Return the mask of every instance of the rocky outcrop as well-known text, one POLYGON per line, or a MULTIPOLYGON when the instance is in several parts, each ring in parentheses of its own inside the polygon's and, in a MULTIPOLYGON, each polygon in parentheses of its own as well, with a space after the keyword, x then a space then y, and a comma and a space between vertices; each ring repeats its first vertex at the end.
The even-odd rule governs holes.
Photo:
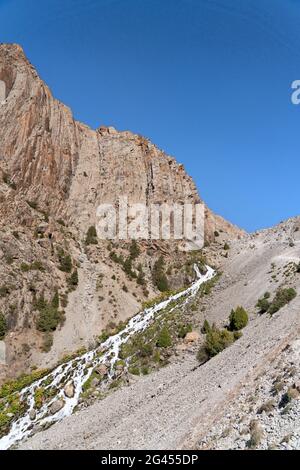
MULTIPOLYGON (((125 320, 137 312, 143 301, 158 293, 152 282, 152 269, 156 259, 162 254, 170 271, 178 264, 170 279, 171 287, 178 287, 191 280, 186 274, 184 254, 178 255, 179 243, 149 242, 146 240, 140 243, 141 254, 133 267, 135 276, 126 276, 121 266, 111 260, 112 247, 105 242, 86 247, 84 242, 88 228, 95 225, 97 207, 102 203, 117 203, 119 197, 126 194, 129 203, 159 204, 164 203, 198 203, 200 199, 195 185, 182 166, 145 138, 127 131, 120 132, 111 127, 104 127, 94 130, 74 119, 71 110, 54 98, 18 45, 0 44, 0 254, 0 310, 8 321, 8 332, 5 338, 7 368, 0 368, 0 373, 15 375, 21 371, 29 370, 33 364, 51 366, 64 354, 82 346, 88 347, 109 321, 125 320), (49 303, 57 290, 59 292, 60 306, 66 321, 46 335, 44 331, 37 331, 37 300, 42 294, 49 303), (61 266, 62 258, 70 256, 71 261, 69 273, 61 266), (73 285, 69 275, 78 269, 78 289, 73 285), (134 277, 139 275, 138 266, 142 267, 143 275, 137 283, 134 277)), ((206 209, 206 241, 213 242, 218 231, 228 238, 242 236, 243 232, 206 209)), ((120 245, 120 254, 126 258, 129 249, 120 245)))
MULTIPOLYGON (((38 76, 35 70, 26 58, 20 46, 1 44, 0 49, 0 80, 2 84, 2 93, 5 97, 0 106, 0 138, 1 144, 0 167, 16 190, 15 196, 25 197, 31 201, 38 201, 40 207, 53 214, 66 216, 70 221, 83 231, 93 223, 97 206, 101 203, 116 202, 120 195, 128 195, 129 202, 154 203, 179 203, 200 201, 194 182, 186 173, 183 167, 145 138, 127 131, 119 132, 111 127, 101 127, 95 131, 80 123, 75 121, 69 108, 53 98, 49 89, 38 76)), ((216 218, 208 211, 207 234, 209 238, 215 229, 221 225, 234 236, 242 233, 239 229, 216 218)), ((12 195, 6 194, 7 199, 12 195)))

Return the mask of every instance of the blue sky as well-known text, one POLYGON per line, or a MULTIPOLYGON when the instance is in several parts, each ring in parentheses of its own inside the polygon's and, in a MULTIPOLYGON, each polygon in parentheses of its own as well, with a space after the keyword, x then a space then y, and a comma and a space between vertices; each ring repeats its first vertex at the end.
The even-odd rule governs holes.
POLYGON ((300 159, 299 142, 300 106, 291 105, 291 83, 300 77, 300 0, 63 0, 0 0, 0 42, 16 42, 22 45, 27 55, 56 97, 71 107, 76 118, 95 128, 102 124, 112 125, 121 130, 128 129, 146 136, 184 165, 197 184, 201 196, 213 210, 249 231, 272 225, 288 217, 299 214, 299 189, 300 159))

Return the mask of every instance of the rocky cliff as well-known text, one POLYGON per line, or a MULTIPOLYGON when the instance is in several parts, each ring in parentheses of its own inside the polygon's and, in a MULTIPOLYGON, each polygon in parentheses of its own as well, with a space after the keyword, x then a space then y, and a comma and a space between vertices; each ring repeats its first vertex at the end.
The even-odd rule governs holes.
MULTIPOLYGON (((146 139, 130 132, 119 132, 109 126, 94 130, 74 120, 71 110, 54 98, 24 54, 21 46, 0 44, 0 203, 0 304, 6 349, 1 355, 3 364, 2 375, 14 375, 33 366, 51 366, 64 354, 83 346, 88 346, 107 324, 126 319, 138 311, 142 302, 158 293, 158 287, 155 283, 153 271, 156 261, 162 256, 164 265, 159 274, 166 281, 168 271, 168 287, 179 287, 190 281, 189 267, 191 260, 190 254, 178 253, 179 243, 146 242, 140 243, 136 253, 130 252, 129 242, 117 244, 97 241, 93 236, 97 206, 102 203, 115 203, 120 195, 127 194, 130 203, 197 203, 200 199, 195 185, 182 166, 146 139)), ((243 232, 206 209, 206 239, 208 243, 219 243, 220 248, 226 240, 243 236, 243 232)))

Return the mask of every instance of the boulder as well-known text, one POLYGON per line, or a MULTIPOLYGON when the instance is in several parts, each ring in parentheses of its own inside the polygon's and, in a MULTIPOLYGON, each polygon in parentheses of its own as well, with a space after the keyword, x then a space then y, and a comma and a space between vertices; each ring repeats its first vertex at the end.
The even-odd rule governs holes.
POLYGON ((57 413, 64 407, 65 403, 62 399, 59 399, 54 402, 53 403, 50 408, 50 413, 53 415, 57 413))
POLYGON ((73 383, 68 383, 64 388, 64 393, 67 398, 73 398, 75 393, 75 389, 73 383))
POLYGON ((98 386, 99 384, 99 380, 97 378, 93 378, 91 382, 91 387, 94 388, 98 386))
POLYGON ((100 366, 95 369, 95 372, 101 376, 102 377, 106 376, 108 373, 108 369, 106 365, 102 364, 100 366))
POLYGON ((186 344, 193 343, 198 341, 200 337, 200 335, 197 331, 193 331, 188 333, 187 334, 184 339, 184 341, 186 344))
POLYGON ((35 409, 31 409, 29 413, 29 417, 31 421, 35 420, 36 418, 36 416, 37 414, 35 409))

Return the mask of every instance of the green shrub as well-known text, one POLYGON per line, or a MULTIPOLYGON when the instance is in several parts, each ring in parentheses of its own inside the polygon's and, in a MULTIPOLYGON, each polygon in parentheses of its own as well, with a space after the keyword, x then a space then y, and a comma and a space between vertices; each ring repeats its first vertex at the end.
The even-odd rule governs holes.
POLYGON ((237 307, 237 309, 236 310, 232 310, 229 319, 230 324, 229 327, 231 331, 238 331, 242 329, 247 326, 248 322, 248 315, 246 311, 243 307, 237 307))
POLYGON ((130 256, 132 260, 135 260, 140 254, 140 249, 136 241, 137 240, 132 240, 130 247, 130 256))
POLYGON ((7 285, 3 285, 1 286, 0 287, 0 298, 3 297, 5 297, 9 295, 11 291, 11 286, 7 285))
POLYGON ((29 272, 30 270, 30 265, 29 265, 26 263, 22 262, 20 268, 22 272, 29 272))
POLYGON ((72 260, 70 255, 66 254, 62 248, 59 248, 57 254, 58 254, 59 264, 58 268, 63 272, 70 273, 72 270, 72 260))
POLYGON ((220 330, 216 328, 208 332, 206 338, 205 346, 205 350, 207 354, 210 358, 215 356, 232 344, 234 342, 234 338, 233 333, 227 330, 220 330))
POLYGON ((211 331, 211 327, 208 321, 208 320, 205 319, 205 320, 201 329, 201 333, 204 334, 206 334, 210 332, 211 331))
POLYGON ((11 265, 13 263, 14 259, 12 254, 10 253, 6 253, 5 256, 5 260, 8 265, 11 265))
POLYGON ((230 247, 228 243, 226 242, 224 245, 223 249, 226 251, 230 250, 230 247))
POLYGON ((76 269, 75 268, 71 275, 68 279, 68 284, 71 290, 75 290, 78 285, 79 280, 78 275, 78 270, 76 269))
POLYGON ((57 327, 61 320, 60 314, 59 313, 55 308, 50 305, 47 305, 40 313, 36 323, 37 327, 38 330, 44 332, 55 331, 57 327))
POLYGON ((24 262, 22 262, 20 268, 22 272, 28 272, 31 270, 38 270, 42 272, 45 272, 45 268, 42 262, 37 260, 30 264, 30 265, 24 262))
POLYGON ((148 357, 152 356, 153 352, 153 348, 151 344, 147 343, 143 343, 145 344, 141 344, 139 352, 139 355, 142 357, 148 357))
POLYGON ((132 261, 131 257, 129 257, 124 261, 123 268, 126 274, 130 277, 134 277, 135 275, 132 269, 132 261))
POLYGON ((59 299, 58 292, 56 291, 51 301, 52 302, 47 302, 42 295, 38 300, 35 301, 34 306, 39 312, 38 317, 36 321, 36 326, 39 331, 44 332, 48 332, 55 331, 59 325, 63 323, 64 317, 63 312, 59 311, 59 299))
POLYGON ((52 299, 51 304, 53 308, 58 309, 59 307, 59 296, 57 288, 52 299))
POLYGON ((270 306, 268 312, 272 315, 277 312, 282 308, 289 303, 297 296, 297 292, 292 288, 287 288, 285 289, 279 289, 276 293, 275 297, 270 306))
POLYGON ((169 332, 167 328, 165 327, 163 327, 160 332, 157 339, 156 345, 161 348, 167 348, 171 346, 172 344, 172 340, 169 332))
POLYGON ((239 339, 243 336, 243 333, 240 331, 235 331, 234 330, 233 335, 235 341, 239 339))
POLYGON ((266 293, 263 298, 259 299, 256 305, 256 308, 258 308, 260 314, 264 314, 264 313, 268 312, 268 311, 270 307, 270 303, 268 299, 269 299, 270 295, 269 293, 266 293), (269 296, 266 296, 267 295, 269 296))
POLYGON ((3 340, 7 332, 7 323, 5 318, 3 314, 1 312, 0 314, 0 340, 3 340))
POLYGON ((193 329, 191 324, 187 324, 189 325, 180 325, 178 329, 178 334, 177 332, 178 337, 182 339, 186 337, 186 335, 190 332, 192 332, 192 328, 193 329))
POLYGON ((140 369, 138 367, 134 366, 130 366, 128 369, 128 371, 130 374, 139 376, 140 374, 140 369))
POLYGON ((210 359, 210 357, 206 349, 205 345, 202 345, 199 349, 197 353, 197 360, 198 360, 200 364, 202 364, 206 362, 210 359))
POLYGON ((87 232, 86 239, 85 241, 86 245, 97 244, 98 244, 97 232, 95 226, 90 226, 87 232))
POLYGON ((155 262, 152 273, 152 277, 154 285, 162 292, 165 292, 169 290, 168 280, 165 273, 164 268, 164 260, 162 256, 160 256, 160 258, 155 262))
POLYGON ((37 260, 33 262, 30 267, 33 270, 38 270, 42 272, 46 271, 45 270, 43 263, 40 261, 37 260))
POLYGON ((42 378, 43 377, 49 373, 49 371, 47 370, 38 370, 40 371, 36 371, 29 375, 23 375, 16 379, 5 383, 0 387, 0 399, 8 397, 14 393, 20 391, 27 386, 28 386, 35 381, 42 378))
POLYGON ((138 267, 138 271, 139 273, 137 279, 137 283, 142 286, 146 284, 145 275, 143 271, 143 270, 141 263, 138 267))

